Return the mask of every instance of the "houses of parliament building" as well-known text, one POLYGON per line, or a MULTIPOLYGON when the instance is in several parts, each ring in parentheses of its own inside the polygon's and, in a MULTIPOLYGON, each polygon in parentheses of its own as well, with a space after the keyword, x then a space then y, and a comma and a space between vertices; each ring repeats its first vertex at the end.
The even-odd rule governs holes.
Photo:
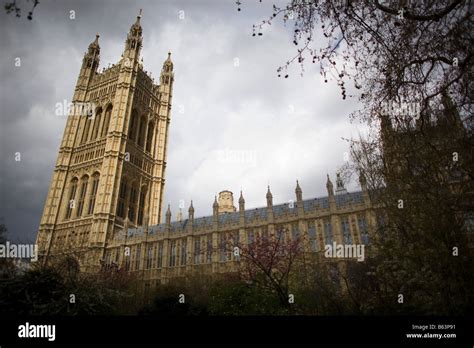
POLYGON ((211 274, 231 272, 237 258, 222 245, 230 237, 244 244, 250 243, 258 236, 274 235, 276 231, 285 231, 288 238, 301 237, 306 253, 324 250, 324 244, 369 244, 375 224, 375 216, 364 178, 360 177, 361 191, 348 193, 338 176, 335 189, 328 175, 326 197, 303 199, 303 189, 296 182, 295 199, 284 204, 274 204, 272 194, 268 186, 265 207, 246 209, 244 196, 241 191, 235 208, 233 192, 223 191, 214 199, 212 216, 196 217, 192 201, 184 218, 180 212, 174 220, 169 205, 162 223, 168 131, 170 126, 174 77, 171 53, 164 62, 158 83, 145 71, 140 56, 142 44, 142 29, 139 15, 127 35, 123 53, 119 62, 102 71, 98 71, 100 51, 99 36, 90 44, 84 56, 72 101, 74 105, 94 104, 92 113, 71 112, 68 117, 39 228, 37 239, 40 261, 50 262, 64 255, 74 255, 84 271, 94 271, 105 265, 115 264, 131 272, 142 272, 144 281, 148 284, 162 283, 197 272, 211 274))

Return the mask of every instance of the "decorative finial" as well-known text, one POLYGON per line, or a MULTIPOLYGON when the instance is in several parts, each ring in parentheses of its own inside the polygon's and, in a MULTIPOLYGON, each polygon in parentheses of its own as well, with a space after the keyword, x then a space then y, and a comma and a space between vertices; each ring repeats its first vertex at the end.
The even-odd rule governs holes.
POLYGON ((300 185, 299 184, 299 180, 296 180, 297 184, 296 186, 296 190, 301 191, 300 185))
POLYGON ((139 13, 137 17, 141 18, 142 14, 142 9, 139 9, 139 13))

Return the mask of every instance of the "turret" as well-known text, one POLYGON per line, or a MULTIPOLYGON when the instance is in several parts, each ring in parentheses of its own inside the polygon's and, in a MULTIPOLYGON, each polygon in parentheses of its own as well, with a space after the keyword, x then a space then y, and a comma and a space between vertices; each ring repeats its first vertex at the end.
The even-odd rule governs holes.
POLYGON ((96 34, 96 38, 89 46, 87 51, 84 55, 81 68, 77 82, 75 91, 73 99, 73 102, 82 101, 84 100, 87 89, 92 79, 97 72, 100 60, 99 34, 96 34))
POLYGON ((245 202, 242 191, 240 191, 239 204, 239 224, 242 226, 246 225, 245 224, 245 202))
POLYGON ((239 204, 239 211, 241 212, 245 211, 245 201, 243 196, 242 191, 240 191, 239 204))
POLYGON ((171 224, 171 213, 170 206, 169 204, 166 212, 166 224, 169 225, 171 224))
POLYGON ((168 86, 171 88, 172 84, 174 80, 173 67, 173 63, 171 60, 171 52, 168 52, 168 57, 163 64, 163 65, 160 77, 160 86, 168 86))
POLYGON ((213 205, 213 215, 216 216, 218 215, 218 211, 219 207, 217 200, 217 196, 215 196, 215 199, 213 205))
POLYGON ((194 220, 194 211, 195 211, 194 209, 192 199, 190 205, 190 206, 188 210, 188 217, 190 222, 192 223, 194 220))
POLYGON ((297 203, 302 202, 303 198, 302 197, 302 191, 298 181, 297 179, 297 183, 295 191, 297 203))
POLYGON ((266 197, 267 203, 267 207, 272 207, 273 205, 273 197, 271 191, 270 192, 270 187, 268 186, 266 197))
POLYGON ((233 193, 230 191, 226 190, 219 192, 218 199, 218 211, 220 214, 225 213, 231 213, 236 211, 236 209, 234 205, 233 197, 233 193))
POLYGON ((326 185, 328 194, 328 197, 334 196, 333 184, 332 183, 328 174, 327 175, 327 181, 326 185))
POLYGON ((142 45, 142 29, 140 21, 141 17, 141 10, 137 17, 136 21, 131 27, 127 36, 125 43, 125 47, 123 55, 124 61, 125 59, 126 64, 131 64, 133 61, 138 62, 142 45))

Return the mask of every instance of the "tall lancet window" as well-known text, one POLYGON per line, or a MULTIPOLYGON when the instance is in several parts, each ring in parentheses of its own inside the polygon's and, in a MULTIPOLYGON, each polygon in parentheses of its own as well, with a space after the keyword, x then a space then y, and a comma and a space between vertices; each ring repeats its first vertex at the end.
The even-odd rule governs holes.
POLYGON ((72 210, 74 209, 75 205, 75 198, 77 190, 78 180, 79 179, 75 178, 71 181, 70 185, 69 194, 69 198, 67 202, 67 206, 66 210, 65 219, 69 219, 70 218, 72 214, 72 210))
POLYGON ((96 112, 96 114, 93 121, 93 128, 91 138, 91 140, 93 140, 97 139, 98 135, 99 135, 100 123, 102 116, 102 109, 99 108, 96 112))
POLYGON ((93 213, 95 204, 98 187, 99 181, 99 177, 100 177, 99 173, 95 173, 93 176, 92 181, 92 185, 90 197, 89 202, 88 211, 88 215, 90 215, 93 213))
POLYGON ((140 118, 140 122, 139 126, 138 135, 137 144, 142 147, 144 146, 145 135, 146 129, 146 122, 145 117, 141 117, 143 118, 140 118))
POLYGON ((154 126, 153 122, 149 122, 148 126, 147 137, 146 146, 146 150, 147 152, 151 152, 152 143, 154 130, 154 126))
POLYGON ((87 116, 85 119, 84 129, 82 135, 81 140, 81 144, 84 143, 88 142, 90 127, 93 119, 91 118, 93 117, 87 116))
POLYGON ((103 137, 107 135, 109 127, 111 117, 112 109, 112 105, 109 105, 106 110, 102 126, 101 133, 101 137, 103 137))
POLYGON ((327 218, 324 222, 324 235, 325 243, 328 244, 332 244, 333 242, 333 238, 332 227, 331 223, 327 218))
POLYGON ((130 123, 128 138, 135 141, 136 137, 135 136, 137 124, 137 119, 136 112, 132 112, 130 123))
POLYGON ((77 206, 76 217, 81 217, 82 215, 84 204, 86 194, 88 185, 88 177, 86 174, 81 180, 81 185, 79 193, 79 197, 77 206))

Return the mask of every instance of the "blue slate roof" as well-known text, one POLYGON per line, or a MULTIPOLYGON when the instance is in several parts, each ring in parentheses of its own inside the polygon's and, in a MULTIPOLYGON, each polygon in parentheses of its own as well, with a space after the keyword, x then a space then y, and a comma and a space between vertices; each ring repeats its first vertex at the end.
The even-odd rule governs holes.
POLYGON ((239 221, 239 212, 227 212, 229 213, 224 213, 219 215, 219 224, 230 223, 238 223, 239 221))
POLYGON ((337 207, 341 207, 347 204, 352 203, 362 203, 363 201, 363 197, 362 192, 352 192, 354 193, 349 193, 338 195, 335 196, 336 204, 337 207))
MULTIPOLYGON (((335 196, 336 205, 338 208, 350 203, 363 203, 363 195, 361 191, 341 194, 335 196)), ((309 212, 319 209, 325 209, 329 208, 329 202, 328 197, 322 197, 303 200, 303 208, 305 212, 309 212)), ((273 211, 275 218, 286 213, 297 213, 297 203, 294 201, 292 209, 288 203, 273 205, 273 211)), ((257 217, 264 220, 267 220, 267 207, 262 207, 245 210, 245 219, 250 220, 257 217)), ((235 212, 220 214, 218 218, 219 224, 230 223, 239 223, 240 212, 235 212)), ((208 226, 212 226, 213 222, 213 216, 195 217, 193 225, 196 228, 208 226)), ((171 222, 170 231, 172 233, 184 230, 190 220, 186 219, 184 220, 171 222)), ((149 233, 151 234, 162 233, 166 231, 166 223, 150 226, 149 233)), ((136 235, 141 235, 145 232, 142 226, 137 228, 130 228, 128 231, 128 237, 136 235)))

